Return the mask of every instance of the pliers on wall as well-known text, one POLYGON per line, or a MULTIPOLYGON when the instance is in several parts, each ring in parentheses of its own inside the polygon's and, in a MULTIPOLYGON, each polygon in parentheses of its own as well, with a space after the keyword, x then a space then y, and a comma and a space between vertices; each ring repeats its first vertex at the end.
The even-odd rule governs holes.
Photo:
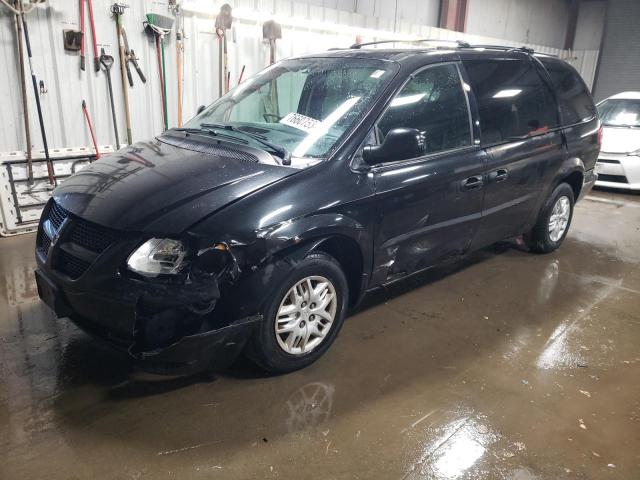
POLYGON ((138 63, 137 58, 134 51, 129 48, 128 40, 124 26, 121 31, 122 31, 122 35, 125 49, 126 69, 129 84, 132 88, 134 86, 133 79, 129 63, 133 64, 142 82, 146 84, 146 78, 141 69, 138 63))

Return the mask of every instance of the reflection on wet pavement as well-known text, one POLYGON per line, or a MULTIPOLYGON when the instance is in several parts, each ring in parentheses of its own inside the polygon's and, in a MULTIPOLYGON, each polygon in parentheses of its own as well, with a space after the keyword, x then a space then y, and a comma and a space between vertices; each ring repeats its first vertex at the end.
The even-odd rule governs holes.
POLYGON ((38 300, 32 276, 34 236, 0 239, 0 479, 138 478, 336 478, 475 479, 640 478, 640 197, 598 191, 579 205, 568 240, 558 252, 544 256, 529 255, 514 243, 501 244, 371 295, 362 307, 350 317, 330 353, 310 368, 284 376, 268 376, 241 362, 225 373, 159 382, 141 382, 133 376, 127 359, 102 347, 65 320, 56 320, 38 300))

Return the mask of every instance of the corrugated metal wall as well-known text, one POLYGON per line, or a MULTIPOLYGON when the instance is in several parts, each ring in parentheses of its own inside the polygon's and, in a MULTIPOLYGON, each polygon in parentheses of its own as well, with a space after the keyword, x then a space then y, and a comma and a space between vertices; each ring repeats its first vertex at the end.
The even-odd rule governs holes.
POLYGON ((468 32, 513 40, 526 43, 537 43, 559 48, 564 46, 565 35, 569 16, 569 3, 565 0, 469 0, 467 27, 468 32))
POLYGON ((607 9, 602 47, 602 53, 595 85, 595 96, 597 101, 617 93, 630 90, 640 91, 640 0, 610 0, 607 9))
MULTIPOLYGON (((365 38, 403 38, 407 36, 461 39, 476 43, 497 43, 519 46, 523 43, 461 33, 401 21, 394 37, 392 20, 283 0, 238 0, 232 3, 235 19, 229 42, 229 66, 234 84, 243 64, 246 64, 246 77, 262 69, 268 62, 268 46, 262 40, 262 22, 275 17, 283 26, 283 39, 278 42, 278 58, 319 51, 353 43, 357 34, 362 34, 365 38)), ((111 145, 115 143, 109 108, 105 72, 80 71, 78 53, 63 50, 62 29, 78 29, 78 0, 49 0, 48 5, 39 7, 27 17, 32 39, 35 69, 39 79, 44 80, 48 92, 41 96, 50 147, 64 148, 90 146, 90 138, 81 109, 82 98, 86 100, 95 125, 99 145, 111 145)), ((208 0, 191 0, 185 13, 185 65, 184 118, 192 117, 199 104, 209 104, 218 97, 218 43, 214 31, 213 18, 221 3, 208 0)), ((168 15, 167 0, 130 0, 123 20, 131 46, 139 56, 141 66, 148 79, 144 85, 133 71, 135 86, 129 90, 134 141, 152 137, 162 131, 162 121, 158 72, 153 41, 143 33, 144 13, 152 12, 168 15)), ((3 70, 2 78, 3 94, 0 101, 0 152, 23 151, 25 147, 13 18, 5 7, 0 7, 0 66, 3 70)), ((98 48, 102 47, 117 59, 111 72, 121 143, 126 137, 115 23, 108 12, 113 0, 94 0, 98 48)), ((169 125, 176 126, 176 93, 177 83, 175 37, 173 33, 166 43, 166 60, 168 76, 169 125)), ((537 50, 568 58, 583 72, 589 84, 597 52, 564 52, 553 48, 529 44, 537 50)), ((32 90, 28 87, 32 141, 36 150, 42 148, 32 90)), ((87 33, 87 66, 91 65, 92 56, 90 38, 87 33)))

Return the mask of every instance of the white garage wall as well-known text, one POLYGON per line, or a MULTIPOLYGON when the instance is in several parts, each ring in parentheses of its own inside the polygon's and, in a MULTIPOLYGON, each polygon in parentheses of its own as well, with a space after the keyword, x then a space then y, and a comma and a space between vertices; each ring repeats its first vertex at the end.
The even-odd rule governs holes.
POLYGON ((599 49, 601 44, 604 27, 604 22, 606 11, 606 1, 602 0, 590 0, 581 2, 579 13, 574 44, 574 49, 599 49))
POLYGON ((558 48, 563 48, 569 16, 569 3, 565 0, 469 0, 469 4, 467 20, 467 33, 503 38, 518 42, 540 44, 558 48))
MULTIPOLYGON (((229 66, 234 84, 243 63, 246 67, 245 77, 262 69, 268 63, 268 47, 262 40, 262 23, 267 19, 274 17, 283 24, 283 39, 278 42, 278 58, 326 50, 331 47, 348 46, 361 34, 365 40, 391 38, 461 38, 473 43, 495 43, 521 46, 524 42, 503 40, 493 37, 463 34, 403 21, 398 23, 398 32, 394 37, 392 20, 320 6, 279 0, 237 0, 232 3, 236 17, 229 44, 229 66)), ((104 72, 80 72, 78 54, 63 51, 61 31, 65 28, 78 28, 78 2, 74 0, 49 0, 48 7, 38 7, 28 18, 34 54, 34 66, 39 79, 43 79, 49 91, 41 97, 50 148, 70 148, 85 147, 91 144, 81 109, 81 99, 86 99, 97 133, 99 145, 113 145, 114 140, 104 72)), ((213 30, 213 17, 223 1, 191 0, 192 11, 186 12, 184 119, 190 118, 200 104, 209 104, 218 97, 218 43, 213 30)), ((133 71, 135 86, 129 89, 134 142, 150 138, 162 132, 162 124, 157 67, 153 42, 144 35, 142 24, 145 12, 167 13, 167 0, 130 0, 124 19, 130 45, 140 57, 140 64, 148 79, 147 84, 142 84, 133 71)), ((0 97, 0 152, 24 151, 25 145, 12 16, 5 7, 0 7, 0 69, 4 95, 0 97)), ((113 0, 94 0, 98 44, 116 58, 112 74, 120 139, 123 144, 126 137, 119 64, 117 57, 115 23, 109 16, 109 7, 113 0)), ((166 46, 168 81, 169 125, 176 126, 176 73, 175 37, 173 33, 166 46)), ((27 95, 30 109, 31 134, 36 156, 42 147, 33 94, 29 83, 27 95)), ((583 72, 588 84, 592 60, 585 52, 573 51, 571 61, 583 72)), ((568 53, 560 50, 529 43, 535 50, 567 57, 568 53)), ((91 66, 91 42, 87 37, 87 66, 91 66)))
POLYGON ((629 90, 634 91, 640 91, 640 0, 610 0, 607 11, 605 31, 602 46, 603 54, 598 67, 598 75, 595 86, 595 96, 598 101, 614 94, 629 90))
POLYGON ((438 26, 438 20, 440 0, 324 0, 307 0, 307 3, 318 6, 362 14, 368 16, 394 20, 398 22, 406 22, 429 26, 438 26))

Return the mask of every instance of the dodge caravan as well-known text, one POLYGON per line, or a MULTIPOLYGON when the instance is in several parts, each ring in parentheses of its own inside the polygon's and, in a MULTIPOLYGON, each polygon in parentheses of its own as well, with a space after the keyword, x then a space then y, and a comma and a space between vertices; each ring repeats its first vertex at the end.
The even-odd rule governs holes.
POLYGON ((36 279, 40 297, 60 317, 67 317, 88 332, 127 352, 141 368, 166 374, 227 366, 242 352, 269 372, 287 372, 309 365, 326 352, 338 334, 347 313, 366 292, 502 239, 522 235, 531 251, 544 254, 560 247, 569 230, 575 202, 588 192, 596 180, 594 169, 600 149, 601 127, 593 101, 579 74, 564 61, 524 49, 460 45, 405 50, 359 46, 280 61, 249 79, 200 112, 182 128, 174 128, 149 141, 134 144, 96 162, 61 183, 42 213, 36 240, 36 279))

